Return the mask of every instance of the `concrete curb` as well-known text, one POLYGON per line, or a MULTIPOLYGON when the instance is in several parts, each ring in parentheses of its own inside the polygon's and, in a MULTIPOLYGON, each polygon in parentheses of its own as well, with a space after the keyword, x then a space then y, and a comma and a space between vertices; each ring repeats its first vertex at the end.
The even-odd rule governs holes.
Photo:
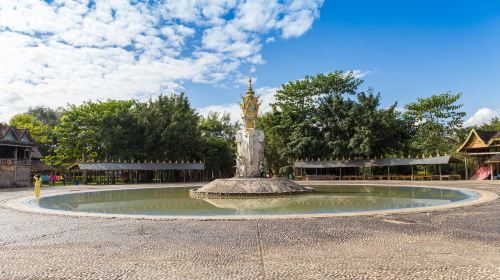
MULTIPOLYGON (((55 210, 40 207, 35 204, 32 196, 25 196, 4 201, 0 205, 12 210, 40 214, 77 217, 87 217, 113 219, 157 220, 200 220, 204 221, 217 220, 258 220, 281 219, 304 219, 319 218, 342 217, 367 216, 381 216, 397 214, 424 213, 472 206, 487 203, 499 198, 497 194, 492 192, 481 190, 475 190, 464 188, 413 185, 404 185, 408 187, 427 188, 431 188, 455 190, 474 193, 478 196, 471 200, 455 202, 443 205, 415 208, 410 208, 370 211, 341 213, 313 214, 268 215, 260 215, 252 216, 248 215, 234 216, 163 216, 141 215, 113 214, 78 212, 55 210)), ((71 193, 70 191, 64 191, 50 194, 44 197, 54 196, 71 193)), ((355 185, 388 186, 388 184, 378 183, 380 184, 373 183, 371 184, 367 183, 365 184, 351 184, 355 185)), ((108 188, 106 189, 100 189, 99 191, 117 190, 117 188, 108 188)), ((85 190, 78 193, 94 192, 97 190, 85 190)), ((130 188, 119 188, 120 190, 131 189, 137 189, 132 187, 130 188)), ((147 187, 150 188, 161 188, 165 186, 159 186, 157 187, 147 187)), ((332 187, 341 186, 333 183, 332 187)))

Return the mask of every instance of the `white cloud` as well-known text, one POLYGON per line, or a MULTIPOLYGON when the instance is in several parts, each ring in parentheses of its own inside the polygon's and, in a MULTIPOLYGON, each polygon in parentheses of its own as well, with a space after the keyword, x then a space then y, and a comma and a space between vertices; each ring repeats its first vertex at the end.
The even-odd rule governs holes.
MULTIPOLYGON (((236 122, 241 120, 241 111, 240 104, 236 103, 229 103, 231 104, 214 105, 198 108, 198 112, 203 116, 207 116, 211 112, 220 112, 229 113, 231 117, 231 121, 236 122)), ((271 110, 271 104, 275 102, 275 94, 278 89, 279 88, 263 87, 255 90, 256 95, 259 96, 259 101, 261 104, 259 110, 259 114, 262 114, 271 110)))
POLYGON ((276 92, 279 89, 276 87, 264 87, 256 90, 257 95, 261 97, 260 98, 259 100, 261 103, 260 109, 260 113, 264 113, 272 110, 271 105, 271 104, 276 102, 275 96, 276 92))
POLYGON ((358 78, 359 79, 364 77, 372 73, 372 71, 367 71, 357 69, 349 71, 352 72, 354 78, 358 78))
POLYGON ((0 120, 5 121, 13 114, 21 112, 30 106, 43 105, 52 107, 94 99, 119 99, 134 98, 141 99, 164 92, 181 89, 186 81, 211 84, 228 83, 237 83, 241 67, 266 63, 260 52, 266 38, 287 38, 300 36, 310 28, 312 23, 318 16, 323 0, 264 1, 214 0, 179 0, 151 1, 105 0, 101 1, 55 0, 50 3, 33 0, 8 0, 0 4, 0 101, 10 100, 8 104, 2 101, 0 120))
POLYGON ((275 40, 275 37, 270 37, 266 39, 265 42, 267 43, 271 43, 275 42, 276 38, 275 40))
POLYGON ((276 24, 282 28, 282 37, 285 38, 296 37, 300 36, 310 29, 315 18, 319 16, 319 10, 324 0, 295 0, 290 3, 292 4, 285 8, 286 10, 283 19, 276 24))
POLYGON ((215 105, 210 105, 205 107, 199 108, 198 109, 199 114, 206 117, 211 112, 227 113, 230 115, 232 123, 233 122, 237 122, 241 120, 241 109, 239 104, 235 103, 234 103, 229 104, 215 105))
POLYGON ((481 108, 469 118, 464 122, 464 126, 467 127, 479 125, 481 125, 489 122, 492 118, 500 116, 500 110, 495 111, 495 110, 488 108, 481 108))
POLYGON ((4 93, 0 94, 0 122, 9 120, 12 116, 21 111, 25 109, 25 105, 26 101, 23 96, 20 95, 15 93, 9 94, 2 94, 4 93))
POLYGON ((344 72, 344 76, 346 76, 350 74, 355 78, 360 79, 368 75, 373 73, 372 71, 366 70, 355 69, 347 71, 344 72))

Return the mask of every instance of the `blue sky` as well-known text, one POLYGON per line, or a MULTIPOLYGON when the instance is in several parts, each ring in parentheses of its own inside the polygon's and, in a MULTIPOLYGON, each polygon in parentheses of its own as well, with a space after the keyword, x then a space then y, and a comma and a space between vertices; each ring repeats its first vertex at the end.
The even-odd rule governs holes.
POLYGON ((69 103, 80 103, 87 99, 126 98, 145 99, 163 92, 185 91, 194 106, 204 114, 211 110, 227 110, 237 117, 239 96, 245 92, 245 79, 251 71, 258 92, 263 95, 264 107, 273 100, 272 94, 282 83, 309 75, 337 70, 355 70, 365 81, 365 87, 369 86, 381 93, 384 107, 397 101, 401 106, 418 98, 449 91, 463 93, 464 110, 468 113, 469 124, 483 122, 500 113, 500 32, 500 1, 413 1, 311 1, 246 1, 228 0, 150 1, 150 5, 125 1, 101 1, 84 6, 69 0, 62 0, 29 5, 23 0, 13 0, 0 5, 0 69, 11 69, 0 76, 0 120, 5 120, 13 114, 25 110, 28 105, 60 106, 69 103))
MULTIPOLYGON (((419 98, 450 91, 463 93, 464 110, 471 116, 482 108, 488 108, 498 113, 500 108, 500 1, 326 1, 321 9, 320 17, 309 31, 299 38, 278 41, 268 45, 263 49, 262 54, 267 63, 257 67, 258 86, 277 86, 289 80, 298 79, 309 74, 324 73, 338 69, 343 70, 359 69, 364 73, 365 86, 369 86, 381 93, 384 105, 389 105, 396 101, 402 106, 419 98)), ((212 102, 201 95, 193 94, 193 102, 203 104, 212 102)), ((228 90, 227 95, 231 94, 234 90, 228 90)), ((491 113, 484 116, 489 117, 491 113)))

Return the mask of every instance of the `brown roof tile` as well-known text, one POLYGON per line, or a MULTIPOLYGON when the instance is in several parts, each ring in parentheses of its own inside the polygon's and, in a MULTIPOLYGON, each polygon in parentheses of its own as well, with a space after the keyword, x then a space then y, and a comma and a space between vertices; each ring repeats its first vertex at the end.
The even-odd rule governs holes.
MULTIPOLYGON (((4 124, 0 124, 0 144, 16 145, 32 147, 35 146, 34 143, 27 143, 22 141, 22 137, 26 135, 26 134, 30 135, 29 130, 27 129, 18 129, 14 126, 9 126, 4 124), (16 140, 9 139, 5 139, 10 131, 15 135, 16 140)), ((30 137, 32 140, 31 135, 30 137)))

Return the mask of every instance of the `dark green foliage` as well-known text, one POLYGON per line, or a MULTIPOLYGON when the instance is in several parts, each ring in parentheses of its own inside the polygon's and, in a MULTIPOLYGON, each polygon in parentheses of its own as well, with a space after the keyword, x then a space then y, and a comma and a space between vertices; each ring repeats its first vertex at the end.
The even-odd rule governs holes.
POLYGON ((201 118, 192 107, 184 94, 162 96, 145 102, 108 100, 104 102, 86 102, 81 105, 71 105, 64 109, 53 110, 40 107, 29 109, 27 113, 13 117, 10 123, 21 128, 29 128, 44 153, 46 162, 53 165, 69 165, 77 161, 116 161, 120 160, 135 161, 205 161, 210 175, 228 177, 232 175, 235 163, 235 150, 234 135, 239 126, 235 123, 231 123, 229 115, 221 115, 212 112, 205 118, 201 118))
POLYGON ((55 110, 50 108, 39 106, 35 107, 30 107, 26 113, 26 114, 31 115, 35 117, 43 123, 52 127, 55 127, 58 123, 63 109, 61 108, 55 109, 55 110))
POLYGON ((59 139, 58 153, 65 156, 66 161, 71 162, 79 160, 119 160, 162 161, 166 160, 175 161, 201 160, 200 133, 198 127, 199 118, 185 96, 181 95, 160 96, 156 99, 143 103, 132 101, 121 101, 111 100, 104 102, 87 102, 79 106, 71 105, 64 111, 59 124, 55 129, 59 139))
POLYGON ((46 107, 37 107, 33 108, 29 108, 26 113, 16 115, 11 118, 10 124, 20 128, 29 129, 32 136, 37 143, 37 145, 40 151, 46 158, 46 162, 53 165, 57 165, 56 163, 49 160, 51 157, 55 156, 55 149, 57 145, 57 138, 54 132, 55 127, 58 123, 61 115, 61 109, 54 110, 46 107))
POLYGON ((407 121, 412 124, 414 135, 410 144, 411 149, 413 153, 424 154, 434 154, 454 153, 458 142, 459 132, 462 126, 465 113, 459 110, 464 106, 458 103, 462 93, 454 94, 448 92, 440 95, 436 95, 426 98, 418 98, 416 102, 406 105, 406 111, 404 115, 407 121))
POLYGON ((196 112, 191 106, 187 98, 183 93, 179 95, 160 95, 157 99, 138 104, 135 114, 139 125, 143 131, 143 148, 141 149, 144 158, 155 160, 197 161, 202 160, 200 132, 198 128, 199 117, 196 112))
MULTIPOLYGON (((367 158, 453 152, 470 131, 461 127, 464 115, 458 102, 461 95, 448 93, 419 99, 415 102, 407 105, 404 115, 397 112, 396 104, 382 109, 380 95, 370 89, 365 92, 359 89, 363 81, 348 73, 338 72, 308 76, 303 79, 286 83, 276 92, 276 101, 272 106, 272 111, 259 116, 257 128, 263 130, 265 135, 265 154, 271 173, 277 175, 281 167, 291 165, 295 159, 356 158, 367 158)), ((21 128, 29 128, 40 146, 49 164, 58 165, 67 165, 84 160, 170 161, 204 161, 208 178, 233 176, 235 163, 235 147, 234 137, 239 125, 231 122, 229 116, 211 112, 207 117, 200 117, 192 107, 184 94, 160 95, 145 102, 108 100, 104 102, 87 102, 81 105, 71 105, 63 109, 54 110, 42 107, 30 108, 26 113, 15 116, 10 123, 21 128)), ((500 120, 496 118, 479 128, 486 130, 500 130, 500 120)))
POLYGON ((199 128, 201 132, 203 161, 205 162, 205 167, 208 178, 215 178, 228 177, 232 176, 234 172, 235 160, 235 152, 236 148, 234 136, 239 127, 238 123, 232 123, 229 114, 225 114, 221 115, 216 112, 210 112, 207 117, 201 119, 199 123, 199 128))
MULTIPOLYGON (((355 95, 358 87, 362 81, 353 77, 352 73, 346 74, 337 70, 335 73, 321 74, 314 76, 307 76, 304 80, 292 81, 284 85, 276 92, 276 102, 272 106, 276 119, 275 124, 276 134, 282 136, 284 145, 281 150, 280 157, 290 163, 294 159, 299 158, 324 156, 328 152, 328 148, 322 136, 325 132, 323 130, 324 126, 325 116, 329 114, 329 109, 325 107, 326 103, 339 103, 344 101, 343 95, 355 95), (322 115, 317 110, 324 109, 322 115)), ((348 106, 348 104, 338 104, 341 105, 348 106)), ((337 117, 341 117, 341 111, 337 117)), ((338 123, 342 125, 345 123, 338 123)))
POLYGON ((400 154, 407 150, 406 146, 410 133, 406 122, 400 118, 400 114, 396 110, 396 104, 384 109, 380 107, 380 95, 373 93, 372 89, 367 92, 360 92, 358 88, 362 82, 350 73, 337 72, 325 75, 321 74, 285 84, 276 94, 276 101, 273 105, 273 111, 261 117, 259 124, 264 128, 266 135, 266 156, 271 159, 270 166, 274 170, 296 159, 339 158, 367 158, 384 155, 395 154, 400 154))
POLYGON ((15 115, 11 118, 9 124, 18 128, 27 129, 29 130, 31 135, 36 142, 38 146, 40 151, 44 154, 48 154, 51 149, 52 144, 51 137, 53 130, 50 126, 42 122, 35 116, 25 113, 15 115))
POLYGON ((479 127, 478 129, 482 130, 491 131, 500 131, 500 118, 498 117, 496 117, 492 119, 491 120, 489 123, 486 123, 479 127))
POLYGON ((287 160, 280 155, 282 155, 281 150, 285 145, 284 138, 280 136, 277 127, 277 121, 279 120, 278 113, 268 112, 259 117, 257 121, 257 128, 263 131, 265 136, 265 150, 264 150, 270 174, 279 174, 279 168, 287 164, 287 160))
POLYGON ((288 166, 284 166, 280 168, 279 169, 278 176, 281 177, 286 178, 293 179, 294 173, 293 166, 291 165, 286 165, 288 166))
POLYGON ((141 135, 136 133, 139 131, 132 112, 135 103, 132 101, 120 101, 110 100, 105 102, 87 102, 79 106, 73 105, 69 106, 63 113, 58 124, 55 129, 58 140, 57 153, 63 156, 64 161, 71 162, 79 160, 97 160, 126 158, 134 156, 137 150, 141 135))

